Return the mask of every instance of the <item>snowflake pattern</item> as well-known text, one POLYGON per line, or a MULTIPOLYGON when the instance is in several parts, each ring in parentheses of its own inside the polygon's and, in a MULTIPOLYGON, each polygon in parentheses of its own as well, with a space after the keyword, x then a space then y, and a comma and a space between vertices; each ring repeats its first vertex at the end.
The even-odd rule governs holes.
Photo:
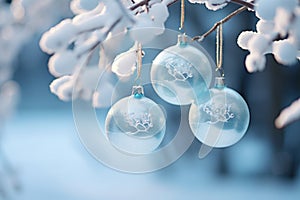
POLYGON ((217 104, 211 103, 206 103, 202 108, 204 112, 211 116, 210 121, 208 121, 208 123, 213 124, 220 122, 226 123, 227 122, 231 119, 235 117, 233 113, 231 111, 231 105, 223 104, 215 105, 217 104))
POLYGON ((192 65, 190 63, 186 62, 183 59, 171 57, 167 59, 166 60, 166 68, 168 69, 168 73, 172 76, 173 76, 175 80, 180 81, 185 81, 188 79, 193 77, 192 69, 192 65))
POLYGON ((136 133, 143 132, 147 132, 153 125, 151 115, 150 113, 125 113, 124 115, 126 120, 129 124, 130 126, 135 128, 136 130, 136 132, 130 132, 131 135, 138 134, 136 133))

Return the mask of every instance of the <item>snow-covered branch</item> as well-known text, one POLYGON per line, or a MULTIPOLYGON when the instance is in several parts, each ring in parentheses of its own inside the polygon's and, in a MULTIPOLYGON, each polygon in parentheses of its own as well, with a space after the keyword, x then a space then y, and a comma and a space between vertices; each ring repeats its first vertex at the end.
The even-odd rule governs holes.
POLYGON ((283 1, 279 0, 275 0, 270 4, 269 0, 258 0, 256 7, 256 16, 260 19, 256 25, 257 32, 249 31, 245 31, 241 33, 238 39, 238 44, 242 49, 249 50, 250 52, 245 61, 247 70, 250 72, 261 71, 265 68, 266 62, 265 54, 272 53, 279 64, 290 65, 296 63, 300 46, 300 9, 298 0, 289 0, 283 1))
MULTIPOLYGON (((245 31, 240 34, 237 43, 241 48, 249 51, 251 53, 246 57, 245 64, 248 71, 249 72, 261 71, 265 69, 266 63, 266 54, 273 54, 277 62, 286 65, 291 65, 299 62, 300 58, 299 54, 300 44, 300 8, 298 0, 285 0, 287 1, 273 0, 271 4, 269 0, 259 0, 256 2, 255 11, 256 15, 259 19, 256 25, 256 32, 252 31, 245 31)), ((298 100, 290 106, 282 111, 282 112, 276 120, 276 127, 281 128, 294 121, 300 118, 300 105, 298 100)))
MULTIPOLYGON (((114 60, 118 54, 125 52, 133 45, 134 41, 138 41, 144 43, 152 39, 157 35, 162 33, 164 29, 164 23, 168 16, 167 4, 172 2, 168 0, 164 1, 150 0, 152 1, 141 1, 133 5, 128 5, 117 0, 105 1, 99 1, 93 9, 85 10, 80 7, 81 3, 77 0, 73 0, 72 6, 78 14, 72 19, 66 19, 45 33, 41 39, 40 44, 43 51, 53 55, 49 61, 49 71, 55 76, 59 78, 51 84, 51 91, 58 95, 61 100, 70 100, 72 95, 72 87, 75 83, 75 76, 81 78, 76 73, 80 72, 79 68, 83 65, 90 65, 86 60, 92 50, 99 49, 100 53, 99 64, 99 69, 108 64, 104 60, 114 60), (111 46, 105 46, 105 41, 120 33, 126 40, 115 43, 111 46), (148 27, 156 27, 156 29, 147 30, 148 27), (127 29, 135 30, 129 34, 127 29), (128 43, 124 49, 124 42, 128 43), (108 50, 112 48, 114 52, 108 50), (137 8, 142 9, 137 11, 137 8)), ((90 96, 94 96, 92 89, 83 88, 74 95, 80 97, 83 92, 91 94, 90 96)), ((124 76, 118 72, 117 75, 124 76)), ((115 66, 115 72, 117 71, 115 66)))
POLYGON ((252 0, 188 0, 192 3, 206 4, 204 5, 210 10, 216 11, 217 10, 224 8, 228 3, 232 3, 240 5, 245 7, 249 9, 249 10, 253 10, 255 6, 253 2, 255 2, 252 0))

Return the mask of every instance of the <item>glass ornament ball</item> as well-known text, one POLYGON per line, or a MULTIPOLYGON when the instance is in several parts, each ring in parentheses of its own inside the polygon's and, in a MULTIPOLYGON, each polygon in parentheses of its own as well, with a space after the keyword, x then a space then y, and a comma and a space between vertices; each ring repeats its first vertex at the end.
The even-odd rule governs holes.
POLYGON ((107 138, 113 146, 122 151, 133 154, 145 154, 150 153, 156 149, 161 143, 165 135, 166 123, 165 115, 159 105, 150 99, 145 97, 140 86, 139 86, 133 90, 140 90, 140 92, 135 92, 130 96, 123 98, 114 104, 110 109, 107 115, 105 122, 105 130, 107 138))
MULTIPOLYGON (((190 108, 189 115, 189 121, 190 127, 196 138, 201 142, 209 146, 218 148, 231 146, 239 141, 243 137, 246 132, 248 128, 250 119, 250 115, 249 110, 247 104, 240 94, 233 90, 225 86, 221 83, 222 84, 216 84, 215 88, 210 89, 211 98, 208 102, 200 104, 192 104, 190 108)), ((217 82, 221 82, 218 79, 217 82)))
POLYGON ((188 105, 197 100, 199 102, 206 102, 209 98, 209 87, 211 82, 213 63, 204 49, 197 48, 188 44, 186 35, 179 35, 177 44, 167 48, 160 52, 153 61, 151 69, 151 80, 154 90, 162 99, 171 104, 178 105, 188 105))

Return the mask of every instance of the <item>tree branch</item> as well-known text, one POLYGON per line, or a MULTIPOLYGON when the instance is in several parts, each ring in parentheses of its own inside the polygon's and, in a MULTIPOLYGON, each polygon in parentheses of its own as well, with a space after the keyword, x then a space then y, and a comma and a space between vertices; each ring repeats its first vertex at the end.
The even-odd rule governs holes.
POLYGON ((192 38, 192 40, 196 40, 201 41, 210 34, 214 31, 216 30, 219 25, 223 24, 229 20, 233 17, 244 11, 248 9, 248 7, 244 6, 241 7, 228 15, 224 18, 216 23, 214 25, 212 28, 202 35, 200 36, 196 36, 192 38))
POLYGON ((245 6, 250 9, 253 10, 254 10, 255 4, 254 6, 254 1, 250 2, 247 2, 243 0, 230 0, 230 2, 240 5, 245 6))
MULTIPOLYGON (((229 3, 234 3, 239 5, 246 6, 248 8, 253 10, 255 6, 253 2, 247 2, 243 0, 228 0, 229 3)), ((141 6, 146 5, 152 0, 144 0, 140 2, 128 8, 128 9, 133 11, 134 10, 141 6)), ((167 6, 171 6, 172 5, 178 1, 180 0, 170 0, 170 2, 168 2, 167 6)))
POLYGON ((134 11, 132 10, 134 10, 141 6, 146 5, 148 4, 150 0, 144 0, 134 5, 127 9, 134 11))

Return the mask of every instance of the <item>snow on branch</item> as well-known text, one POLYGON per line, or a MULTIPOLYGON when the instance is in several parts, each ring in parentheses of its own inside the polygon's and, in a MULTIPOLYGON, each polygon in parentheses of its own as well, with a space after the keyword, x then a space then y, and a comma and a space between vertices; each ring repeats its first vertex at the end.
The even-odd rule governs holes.
POLYGON ((233 3, 247 7, 249 10, 253 10, 254 8, 253 0, 189 0, 189 2, 194 3, 205 4, 206 7, 210 10, 216 11, 217 10, 224 8, 229 3, 233 3))
MULTIPOLYGON (((49 54, 53 54, 49 61, 48 67, 51 74, 58 78, 50 85, 51 91, 57 95, 62 100, 71 100, 72 95, 77 97, 90 98, 99 98, 99 94, 94 95, 94 88, 79 87, 80 88, 74 95, 71 89, 74 85, 77 77, 83 86, 86 79, 90 79, 80 75, 84 72, 78 68, 87 67, 94 51, 99 51, 99 72, 108 65, 114 65, 113 71, 120 77, 133 73, 134 67, 134 63, 129 70, 121 70, 119 66, 122 59, 115 59, 117 55, 121 54, 118 58, 131 47, 135 41, 146 43, 164 31, 164 23, 167 19, 169 15, 167 5, 175 1, 166 0, 162 1, 158 0, 136 1, 136 4, 118 0, 100 1, 74 0, 71 3, 71 7, 76 16, 71 19, 65 19, 45 33, 40 40, 41 49, 49 54), (121 35, 121 39, 114 41, 110 40, 117 35, 121 35), (129 33, 128 29, 135 30, 129 33), (115 60, 115 64, 110 62, 115 60)), ((134 60, 134 54, 130 53, 127 60, 134 60)), ((94 99, 95 105, 104 105, 94 99)))
POLYGON ((281 111, 280 115, 276 118, 275 123, 276 127, 278 128, 282 128, 287 125, 295 121, 300 119, 300 99, 299 99, 295 101, 289 106, 283 110, 281 111))
MULTIPOLYGON (((259 20, 256 25, 256 32, 252 31, 244 31, 239 35, 237 43, 241 48, 249 51, 250 53, 246 58, 245 65, 249 73, 264 70, 266 65, 266 54, 273 54, 276 61, 284 65, 291 65, 299 63, 300 57, 300 8, 298 0, 271 0, 256 0, 255 13, 259 20)), ((300 119, 300 101, 298 100, 282 111, 278 118, 276 119, 275 124, 277 128, 281 128, 296 120, 300 119)))
POLYGON ((250 31, 244 31, 239 35, 237 43, 241 48, 249 51, 250 53, 246 58, 245 63, 246 67, 249 72, 262 71, 265 67, 266 63, 266 59, 265 55, 270 53, 273 54, 277 62, 286 65, 291 65, 297 62, 300 46, 300 8, 298 0, 273 0, 271 4, 269 0, 256 0, 255 12, 259 20, 256 25, 256 32, 250 31))

